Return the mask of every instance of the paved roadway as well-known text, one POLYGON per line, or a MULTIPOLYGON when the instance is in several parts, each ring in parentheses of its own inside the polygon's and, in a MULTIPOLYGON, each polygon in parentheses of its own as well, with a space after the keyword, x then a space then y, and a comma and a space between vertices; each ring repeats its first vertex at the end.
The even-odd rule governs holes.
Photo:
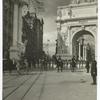
POLYGON ((3 100, 96 100, 96 87, 98 86, 92 85, 91 86, 91 82, 92 82, 90 74, 88 74, 84 71, 85 72, 78 71, 73 73, 69 71, 59 72, 59 73, 56 71, 47 71, 43 72, 32 72, 28 74, 30 75, 18 75, 15 73, 12 74, 14 75, 10 75, 7 73, 5 74, 3 78, 3 100))

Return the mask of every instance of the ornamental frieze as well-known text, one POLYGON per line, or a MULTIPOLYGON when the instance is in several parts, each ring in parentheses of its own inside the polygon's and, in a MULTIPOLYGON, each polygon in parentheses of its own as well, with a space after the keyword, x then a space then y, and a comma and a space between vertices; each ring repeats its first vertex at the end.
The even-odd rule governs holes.
POLYGON ((87 29, 85 30, 90 30, 95 33, 97 32, 97 26, 89 26, 85 28, 87 29))
POLYGON ((72 35, 80 29, 82 27, 75 27, 71 28, 71 31, 72 35))

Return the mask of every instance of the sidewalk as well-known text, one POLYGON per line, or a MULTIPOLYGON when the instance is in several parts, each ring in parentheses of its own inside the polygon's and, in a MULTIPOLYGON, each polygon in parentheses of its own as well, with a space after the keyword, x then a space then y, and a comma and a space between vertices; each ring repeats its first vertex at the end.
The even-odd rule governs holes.
MULTIPOLYGON (((96 85, 91 85, 92 81, 92 79, 90 73, 86 73, 84 69, 73 72, 69 71, 71 70, 66 71, 66 70, 62 72, 52 71, 44 71, 42 75, 41 76, 31 88, 27 94, 24 98, 23 100, 96 100, 96 85)), ((32 75, 23 75, 19 77, 19 78, 12 81, 13 82, 8 82, 9 84, 7 85, 12 86, 12 88, 8 88, 4 89, 5 95, 12 89, 17 86, 25 80, 28 79, 26 83, 23 85, 10 96, 5 100, 12 100, 12 98, 16 100, 21 100, 22 97, 25 92, 35 79, 36 75, 35 74, 36 73, 38 72, 32 72, 30 73, 35 73, 32 75), (31 76, 31 78, 27 78, 30 77, 31 76)), ((14 76, 7 75, 9 76, 9 79, 12 78, 16 77, 14 76)), ((4 76, 4 81, 7 81, 7 76, 4 76)))

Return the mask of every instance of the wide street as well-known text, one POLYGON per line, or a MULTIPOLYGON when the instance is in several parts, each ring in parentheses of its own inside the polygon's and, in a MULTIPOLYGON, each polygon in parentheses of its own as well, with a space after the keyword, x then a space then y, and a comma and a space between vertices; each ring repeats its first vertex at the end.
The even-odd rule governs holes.
POLYGON ((12 73, 12 75, 9 75, 9 73, 5 73, 3 79, 3 100, 96 100, 96 85, 91 85, 92 80, 90 74, 86 73, 87 72, 83 69, 84 70, 79 70, 75 72, 71 72, 70 70, 61 72, 58 73, 55 69, 55 71, 49 71, 39 72, 37 71, 31 72, 27 75, 19 75, 15 72, 12 73))

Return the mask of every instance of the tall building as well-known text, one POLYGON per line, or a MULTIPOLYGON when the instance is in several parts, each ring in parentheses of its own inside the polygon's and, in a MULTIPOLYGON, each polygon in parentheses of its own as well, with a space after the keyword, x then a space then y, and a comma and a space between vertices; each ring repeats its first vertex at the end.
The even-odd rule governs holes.
POLYGON ((13 38, 12 39, 13 32, 13 16, 14 2, 13 2, 10 0, 3 0, 3 58, 8 58, 9 56, 9 51, 11 44, 12 46, 13 38))
POLYGON ((8 59, 10 57, 12 59, 18 59, 16 60, 20 59, 20 56, 19 55, 21 54, 23 47, 23 45, 21 41, 22 29, 22 7, 28 3, 24 0, 3 0, 3 59, 8 59))
POLYGON ((71 59, 73 55, 74 56, 78 59, 76 60, 91 60, 93 56, 94 57, 97 58, 97 14, 98 10, 97 5, 97 0, 72 0, 72 3, 66 6, 59 6, 57 10, 57 19, 56 24, 57 22, 57 28, 58 34, 57 41, 56 54, 57 56, 61 56, 64 59, 71 59))
POLYGON ((22 31, 23 29, 22 39, 24 43, 26 41, 27 42, 26 45, 25 53, 25 57, 30 60, 33 60, 35 56, 35 60, 36 58, 37 60, 42 57, 43 49, 43 23, 44 25, 43 19, 39 19, 36 15, 36 13, 30 13, 28 10, 27 14, 23 17, 23 26, 22 31))
POLYGON ((42 57, 43 51, 43 23, 44 25, 43 19, 39 19, 34 13, 29 13, 29 0, 3 0, 3 57, 4 69, 8 67, 6 66, 5 65, 8 58, 9 58, 13 60, 21 60, 23 54, 24 55, 25 53, 25 57, 32 60, 34 56, 36 59, 40 59, 38 58, 42 57))

